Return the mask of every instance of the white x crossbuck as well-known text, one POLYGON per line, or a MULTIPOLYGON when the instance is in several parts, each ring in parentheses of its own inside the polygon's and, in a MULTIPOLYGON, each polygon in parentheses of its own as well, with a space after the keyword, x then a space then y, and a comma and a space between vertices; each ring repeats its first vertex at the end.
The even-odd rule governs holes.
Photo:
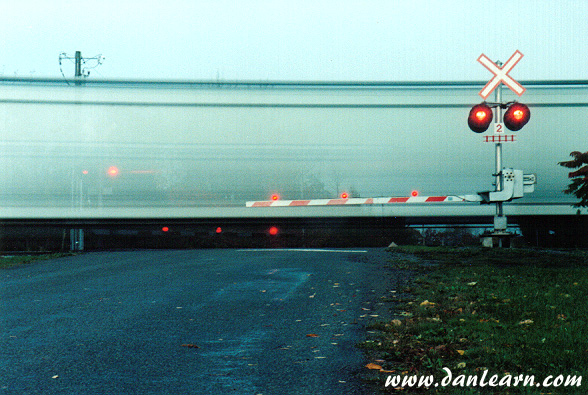
POLYGON ((526 90, 524 87, 511 77, 508 74, 516 64, 520 61, 523 55, 518 49, 502 67, 498 66, 485 55, 483 54, 477 59, 481 64, 494 74, 494 76, 478 94, 485 100, 497 86, 502 82, 520 97, 526 90))

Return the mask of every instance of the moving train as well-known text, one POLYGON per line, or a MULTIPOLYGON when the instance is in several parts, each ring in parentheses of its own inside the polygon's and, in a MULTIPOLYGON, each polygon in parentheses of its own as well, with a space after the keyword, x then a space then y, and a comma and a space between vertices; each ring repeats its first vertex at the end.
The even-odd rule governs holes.
MULTIPOLYGON (((470 107, 482 101, 478 94, 484 82, 340 82, 188 81, 168 82, 84 80, 73 86, 62 80, 5 78, 0 78, 0 220, 5 224, 39 220, 71 223, 78 226, 102 220, 211 219, 257 220, 271 218, 418 218, 421 223, 433 218, 457 219, 492 217, 494 207, 475 203, 454 204, 255 208, 246 207, 246 202, 273 199, 312 199, 372 197, 422 195, 463 195, 494 189, 494 144, 483 142, 483 135, 468 130, 467 118, 470 107)), ((506 214, 519 218, 560 218, 587 213, 573 207, 574 198, 562 192, 568 183, 567 170, 557 165, 573 151, 587 150, 585 117, 588 104, 588 81, 522 81, 527 91, 521 98, 503 87, 503 101, 525 102, 532 111, 530 122, 516 133, 516 143, 503 143, 503 165, 537 175, 535 192, 504 206, 506 214)))

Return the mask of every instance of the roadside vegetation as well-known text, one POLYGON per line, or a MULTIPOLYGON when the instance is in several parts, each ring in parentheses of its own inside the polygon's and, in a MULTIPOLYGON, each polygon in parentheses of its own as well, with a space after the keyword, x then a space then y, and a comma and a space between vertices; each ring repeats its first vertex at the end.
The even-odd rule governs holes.
POLYGON ((559 165, 571 169, 578 169, 569 173, 568 177, 572 180, 568 187, 563 193, 574 195, 581 200, 573 206, 577 207, 588 207, 588 151, 583 153, 578 151, 574 151, 569 154, 575 159, 568 161, 559 162, 559 165))
POLYGON ((26 255, 16 255, 12 256, 10 255, 0 256, 0 269, 4 269, 12 267, 19 265, 25 265, 37 261, 57 258, 67 256, 74 255, 70 253, 56 253, 54 254, 26 255))
POLYGON ((398 317, 389 322, 375 322, 369 329, 369 339, 361 345, 371 361, 366 367, 365 376, 384 392, 400 393, 495 394, 585 394, 588 383, 588 252, 510 249, 402 247, 390 251, 390 268, 416 271, 414 280, 405 288, 384 297, 398 313, 398 317), (515 386, 490 387, 454 386, 415 389, 394 385, 385 386, 387 379, 392 376, 433 375, 438 382, 448 375, 443 368, 451 369, 454 379, 459 375, 481 375, 487 370, 487 380, 494 374, 500 379, 506 376, 533 375, 536 384, 549 376, 568 375, 583 376, 582 386, 551 388, 515 386))

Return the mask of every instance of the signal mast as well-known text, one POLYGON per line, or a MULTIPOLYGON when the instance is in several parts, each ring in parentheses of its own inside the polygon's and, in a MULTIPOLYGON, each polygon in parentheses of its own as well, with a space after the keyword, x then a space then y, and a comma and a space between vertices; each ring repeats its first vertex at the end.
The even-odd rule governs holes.
MULTIPOLYGON (((483 54, 477 60, 495 75, 478 94, 485 100, 495 90, 495 103, 483 102, 472 107, 468 117, 468 125, 473 132, 482 133, 486 131, 494 119, 494 136, 486 136, 485 142, 495 142, 495 175, 496 179, 495 188, 496 195, 503 191, 505 175, 502 166, 502 143, 517 141, 514 135, 508 136, 504 134, 506 128, 512 131, 518 131, 530 121, 530 111, 527 105, 515 101, 502 103, 502 88, 503 82, 520 97, 525 92, 525 88, 507 74, 524 55, 517 50, 504 65, 499 61, 495 63, 483 54), (495 114, 491 111, 495 108, 495 114)), ((496 213, 494 217, 494 229, 491 236, 498 238, 500 247, 503 239, 511 236, 507 231, 507 220, 503 210, 503 201, 496 199, 496 213)), ((479 194, 484 197, 484 193, 479 194)), ((488 203, 492 202, 488 198, 488 203)))

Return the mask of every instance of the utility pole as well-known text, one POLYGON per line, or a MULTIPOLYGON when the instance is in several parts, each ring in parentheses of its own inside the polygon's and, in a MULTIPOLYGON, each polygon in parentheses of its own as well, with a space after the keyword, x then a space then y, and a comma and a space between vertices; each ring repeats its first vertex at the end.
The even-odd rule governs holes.
POLYGON ((82 62, 82 58, 81 51, 76 51, 75 54, 75 84, 79 86, 82 82, 81 83, 82 71, 82 65, 81 67, 82 62))
POLYGON ((90 69, 96 68, 103 63, 104 57, 100 54, 93 57, 87 58, 83 58, 81 51, 76 51, 73 57, 69 56, 64 52, 59 55, 59 60, 60 70, 63 77, 69 85, 69 83, 63 71, 62 64, 62 60, 69 60, 73 62, 75 66, 74 77, 76 86, 79 86, 83 84, 83 78, 90 76, 90 69), (92 65, 88 67, 88 63, 92 65))
MULTIPOLYGON (((62 60, 69 60, 74 62, 75 69, 74 76, 75 85, 80 87, 83 83, 83 78, 88 77, 90 73, 89 69, 98 67, 104 59, 101 54, 90 58, 83 58, 81 51, 76 51, 73 58, 64 53, 59 54, 59 64, 62 75, 69 86, 69 83, 63 71, 62 64, 62 60), (88 61, 95 61, 96 63, 91 67, 84 67, 88 61)), ((84 251, 84 229, 80 228, 72 228, 70 231, 70 251, 84 251)), ((79 209, 83 210, 83 175, 79 180, 79 191, 80 197, 79 204, 79 209)), ((72 209, 75 205, 74 194, 78 184, 76 179, 76 175, 73 175, 72 184, 72 209)))

